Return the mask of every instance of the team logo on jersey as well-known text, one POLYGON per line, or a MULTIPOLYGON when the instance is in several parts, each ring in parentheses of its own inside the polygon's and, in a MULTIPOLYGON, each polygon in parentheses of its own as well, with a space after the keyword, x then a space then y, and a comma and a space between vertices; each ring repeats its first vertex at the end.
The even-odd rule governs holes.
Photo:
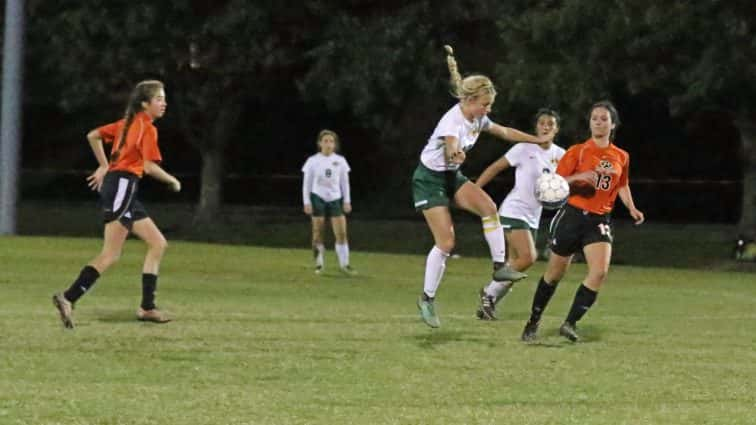
POLYGON ((607 160, 602 159, 599 163, 599 168, 605 170, 611 170, 613 167, 611 162, 607 160))
POLYGON ((339 166, 339 162, 338 161, 334 161, 332 164, 332 166, 336 167, 339 166))

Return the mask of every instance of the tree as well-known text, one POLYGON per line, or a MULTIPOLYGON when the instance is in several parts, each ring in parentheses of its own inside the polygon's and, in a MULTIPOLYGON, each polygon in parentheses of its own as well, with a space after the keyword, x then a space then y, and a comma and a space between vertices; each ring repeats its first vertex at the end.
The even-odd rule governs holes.
POLYGON ((499 34, 508 53, 498 69, 497 77, 516 82, 508 95, 513 104, 529 104, 531 98, 545 99, 572 110, 583 110, 590 102, 621 89, 635 94, 651 90, 667 96, 671 110, 676 113, 715 108, 729 112, 740 133, 744 163, 743 202, 738 232, 753 243, 756 238, 756 107, 753 100, 756 96, 756 30, 753 19, 753 2, 745 0, 726 1, 714 0, 694 2, 657 2, 649 0, 633 0, 562 2, 544 0, 521 14, 499 19, 499 34))
POLYGON ((462 72, 484 72, 493 68, 494 58, 487 43, 491 43, 490 30, 494 27, 496 17, 509 12, 507 2, 493 0, 438 2, 427 0, 409 2, 392 0, 379 2, 341 2, 319 11, 322 25, 318 40, 307 54, 312 61, 305 75, 297 84, 306 99, 324 98, 326 108, 333 113, 351 115, 374 141, 367 153, 364 166, 376 171, 373 181, 382 182, 371 188, 375 199, 381 193, 387 194, 389 202, 396 202, 399 194, 406 193, 411 170, 416 166, 419 152, 440 116, 455 100, 450 96, 449 79, 443 44, 452 44, 464 58, 462 72))
MULTIPOLYGON (((51 82, 46 83, 60 93, 59 104, 70 112, 95 99, 106 97, 124 103, 128 88, 142 78, 159 78, 166 81, 170 107, 176 116, 185 139, 200 152, 202 160, 200 197, 195 215, 195 224, 204 225, 217 216, 222 199, 222 181, 224 169, 224 150, 231 139, 238 133, 240 120, 249 97, 267 99, 274 95, 278 75, 296 64, 307 27, 280 25, 281 21, 303 19, 301 8, 278 8, 271 2, 177 0, 168 2, 118 0, 77 2, 73 5, 37 1, 29 2, 29 58, 51 82)), ((266 123, 254 120, 245 122, 245 132, 252 138, 266 123)))

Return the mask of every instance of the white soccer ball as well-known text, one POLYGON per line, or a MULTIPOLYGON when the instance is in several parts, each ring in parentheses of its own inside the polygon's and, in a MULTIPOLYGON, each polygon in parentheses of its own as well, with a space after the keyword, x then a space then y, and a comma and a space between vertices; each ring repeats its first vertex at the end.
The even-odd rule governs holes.
POLYGON ((537 200, 541 203, 544 208, 549 210, 561 208, 566 202, 569 195, 569 185, 565 179, 560 175, 555 173, 544 173, 536 180, 535 187, 535 195, 537 200))

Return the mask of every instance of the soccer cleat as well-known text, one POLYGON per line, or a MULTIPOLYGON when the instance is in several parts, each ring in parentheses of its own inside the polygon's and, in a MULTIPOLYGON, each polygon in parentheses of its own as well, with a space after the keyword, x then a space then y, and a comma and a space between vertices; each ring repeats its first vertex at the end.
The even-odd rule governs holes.
POLYGON ((136 313, 138 321, 145 321, 157 323, 166 323, 171 321, 171 319, 164 315, 165 314, 156 308, 147 310, 143 309, 140 307, 136 313))
POLYGON ((60 314, 60 318, 65 328, 69 329, 73 329, 74 325, 72 316, 73 304, 65 298, 65 296, 61 293, 57 293, 52 296, 52 301, 55 306, 60 314))
POLYGON ((527 274, 519 272, 513 269, 507 264, 498 265, 498 268, 495 264, 493 275, 493 280, 500 282, 504 281, 508 281, 515 282, 523 279, 527 277, 527 274))
POLYGON ((323 270, 323 266, 321 265, 317 265, 315 268, 315 273, 316 275, 320 275, 321 274, 323 270))
POLYGON ((351 276, 353 276, 357 274, 357 273, 358 272, 349 265, 345 265, 347 266, 340 267, 340 271, 345 274, 351 276))
POLYGON ((526 324, 520 339, 527 342, 535 340, 537 332, 539 326, 539 322, 534 322, 529 320, 526 324))
POLYGON ((480 297, 480 304, 476 314, 477 317, 482 320, 497 320, 495 309, 495 298, 485 293, 485 288, 482 288, 479 293, 480 297))
POLYGON ((565 321, 559 328, 559 334, 573 342, 579 341, 579 337, 576 331, 576 326, 565 321))
POLYGON ((440 327, 440 321, 438 317, 435 312, 434 302, 431 300, 424 300, 422 296, 417 300, 417 305, 422 319, 426 324, 432 328, 436 328, 440 327))

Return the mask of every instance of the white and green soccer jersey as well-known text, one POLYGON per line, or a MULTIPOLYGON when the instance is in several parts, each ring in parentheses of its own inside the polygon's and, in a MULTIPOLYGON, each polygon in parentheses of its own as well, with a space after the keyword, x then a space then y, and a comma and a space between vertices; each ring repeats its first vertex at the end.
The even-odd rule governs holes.
POLYGON ((473 147, 482 131, 486 130, 491 124, 490 119, 486 116, 476 118, 471 121, 467 120, 464 116, 461 109, 461 104, 458 103, 446 112, 437 125, 427 144, 424 148, 421 154, 421 162, 428 168, 435 171, 455 170, 459 168, 460 164, 447 164, 445 157, 445 146, 444 137, 451 136, 458 138, 460 149, 466 152, 473 147))
POLYGON ((559 161, 565 153, 564 149, 553 144, 547 149, 543 149, 540 145, 525 143, 517 143, 504 155, 512 168, 516 166, 515 177, 515 185, 500 206, 499 216, 524 220, 531 228, 538 229, 542 211, 542 207, 535 197, 535 183, 538 177, 545 172, 554 173, 559 161))
POLYGON ((310 193, 314 193, 327 202, 331 202, 343 198, 343 203, 351 203, 349 180, 349 176, 350 168, 345 158, 339 154, 333 153, 328 156, 318 153, 309 157, 302 168, 304 174, 304 178, 302 192, 304 205, 310 205, 310 193))

